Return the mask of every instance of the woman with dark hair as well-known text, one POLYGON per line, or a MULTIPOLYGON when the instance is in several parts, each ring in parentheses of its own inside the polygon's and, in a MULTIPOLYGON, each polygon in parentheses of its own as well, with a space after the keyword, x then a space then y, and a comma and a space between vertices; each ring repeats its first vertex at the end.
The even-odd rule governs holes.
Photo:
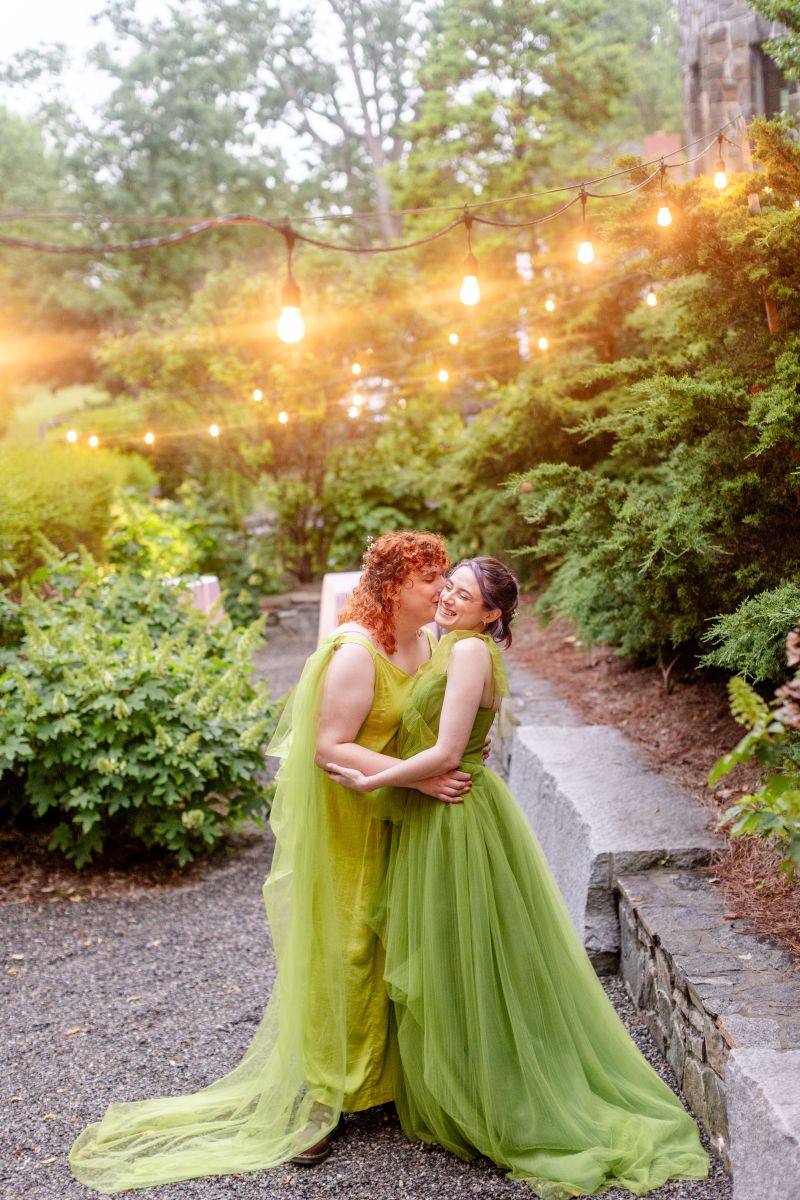
POLYGON ((497 644, 509 645, 518 584, 502 563, 488 557, 463 560, 448 574, 435 619, 445 632, 427 665, 419 673, 404 708, 397 747, 403 760, 371 774, 329 761, 330 777, 361 792, 386 787, 395 813, 389 867, 372 922, 385 947, 385 978, 394 1009, 400 1058, 395 1098, 402 1126, 409 1137, 438 1143, 466 1160, 481 1153, 531 1185, 542 1200, 559 1200, 621 1187, 642 1196, 672 1178, 705 1179, 709 1165, 692 1118, 639 1052, 611 1005, 582 946, 540 846, 501 778, 484 767, 480 750, 508 684, 497 644), (420 777, 459 766, 473 776, 467 795, 438 804, 412 790, 420 777))

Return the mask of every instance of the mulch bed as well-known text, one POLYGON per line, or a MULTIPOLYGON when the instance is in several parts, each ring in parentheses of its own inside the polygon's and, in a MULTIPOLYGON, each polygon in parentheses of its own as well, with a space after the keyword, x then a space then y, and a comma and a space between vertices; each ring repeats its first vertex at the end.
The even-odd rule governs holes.
MULTIPOLYGON (((689 656, 675 665, 666 688, 661 671, 616 655, 607 647, 582 648, 571 622, 559 619, 542 629, 533 612, 534 596, 527 596, 514 632, 514 654, 527 668, 551 680, 565 700, 589 723, 614 725, 623 730, 651 767, 672 778, 709 810, 709 820, 713 825, 726 807, 754 787, 758 771, 752 767, 739 767, 710 790, 706 784, 707 774, 717 759, 739 741, 745 731, 730 717, 725 675, 695 671, 689 656)), ((727 848, 714 856, 708 870, 714 882, 721 888, 731 913, 750 920, 760 933, 782 940, 800 959, 800 882, 791 886, 779 870, 782 856, 775 846, 753 837, 730 839, 727 848)))

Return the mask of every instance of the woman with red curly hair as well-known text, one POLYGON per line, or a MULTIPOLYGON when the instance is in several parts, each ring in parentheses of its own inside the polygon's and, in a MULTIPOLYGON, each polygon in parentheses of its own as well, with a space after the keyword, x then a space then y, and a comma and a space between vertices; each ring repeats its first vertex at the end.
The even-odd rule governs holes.
MULTIPOLYGON (((434 618, 449 559, 443 540, 432 533, 405 532, 385 534, 367 546, 362 579, 340 625, 307 660, 300 682, 289 697, 268 752, 282 759, 270 819, 276 845, 264 893, 277 963, 277 976, 264 1016, 242 1060, 229 1074, 191 1095, 111 1105, 101 1121, 84 1129, 69 1152, 74 1177, 104 1194, 196 1177, 259 1170, 289 1159, 309 1166, 326 1159, 344 1111, 356 1111, 394 1099, 394 1040, 381 944, 368 922, 388 865, 390 814, 376 794, 357 793, 328 778, 319 765, 332 760, 365 773, 379 772, 394 761, 401 713, 417 673, 432 655, 432 636, 422 628, 434 618)), ((458 769, 416 782, 414 788, 440 800, 459 798, 469 787, 470 776, 458 769)))

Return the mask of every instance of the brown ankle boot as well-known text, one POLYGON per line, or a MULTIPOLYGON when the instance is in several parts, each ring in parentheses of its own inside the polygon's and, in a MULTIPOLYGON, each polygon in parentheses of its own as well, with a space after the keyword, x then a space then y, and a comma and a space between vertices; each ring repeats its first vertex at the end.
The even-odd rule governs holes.
POLYGON ((326 1160, 332 1152, 333 1142, 343 1135, 345 1131, 345 1120, 344 1115, 340 1114, 338 1123, 332 1130, 312 1146, 293 1157, 290 1161, 295 1164, 303 1166, 315 1166, 326 1160))

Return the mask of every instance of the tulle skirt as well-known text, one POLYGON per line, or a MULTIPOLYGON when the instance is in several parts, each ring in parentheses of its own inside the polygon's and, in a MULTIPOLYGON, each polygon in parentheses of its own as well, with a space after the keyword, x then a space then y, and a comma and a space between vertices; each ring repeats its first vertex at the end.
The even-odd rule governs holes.
POLYGON ((642 1196, 671 1178, 701 1179, 708 1175, 708 1159, 691 1116, 640 1053, 610 1003, 583 948, 542 851, 503 781, 475 762, 472 790, 463 804, 446 806, 410 790, 403 793, 404 818, 394 827, 389 870, 373 922, 386 948, 385 974, 396 1017, 400 1063, 395 1102, 407 1136, 440 1144, 466 1160, 479 1152, 530 1184, 544 1200, 595 1194, 615 1185, 642 1196))

